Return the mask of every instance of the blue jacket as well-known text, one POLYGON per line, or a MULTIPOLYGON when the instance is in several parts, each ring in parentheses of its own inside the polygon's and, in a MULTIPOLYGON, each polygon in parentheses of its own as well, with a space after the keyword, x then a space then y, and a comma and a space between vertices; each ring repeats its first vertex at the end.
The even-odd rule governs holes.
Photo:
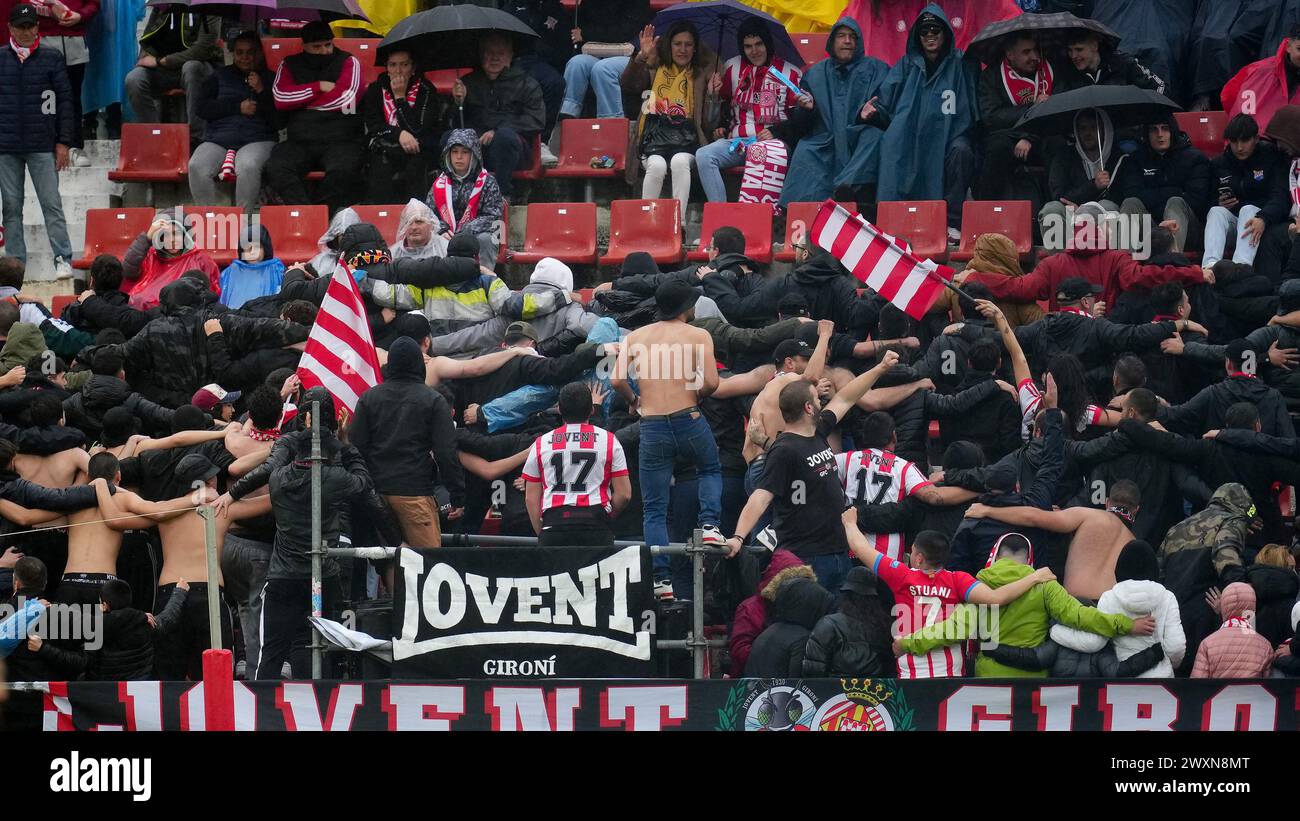
POLYGON ((29 153, 53 153, 56 144, 71 145, 74 133, 74 119, 71 88, 62 54, 52 48, 38 47, 25 62, 20 61, 10 45, 0 46, 0 153, 10 154, 29 153), (52 102, 54 110, 46 114, 52 102))

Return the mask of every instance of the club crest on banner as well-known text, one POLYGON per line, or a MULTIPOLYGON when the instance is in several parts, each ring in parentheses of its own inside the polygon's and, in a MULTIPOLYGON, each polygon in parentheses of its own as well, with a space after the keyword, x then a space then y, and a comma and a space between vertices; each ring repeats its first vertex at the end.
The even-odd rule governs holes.
POLYGON ((905 696, 894 679, 858 679, 840 679, 843 693, 826 701, 814 717, 813 726, 817 731, 906 731, 914 729, 913 710, 908 707, 905 696))

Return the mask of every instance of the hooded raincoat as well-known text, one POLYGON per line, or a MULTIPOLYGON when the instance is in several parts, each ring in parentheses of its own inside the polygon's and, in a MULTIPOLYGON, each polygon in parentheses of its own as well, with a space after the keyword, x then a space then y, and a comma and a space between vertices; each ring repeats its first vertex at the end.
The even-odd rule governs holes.
POLYGON ((129 298, 130 306, 139 310, 147 310, 159 304, 160 293, 164 286, 176 281, 186 271, 198 269, 208 276, 210 289, 220 294, 220 270, 210 256, 196 247, 195 238, 175 213, 163 213, 158 216, 169 221, 173 230, 181 233, 184 238, 183 251, 175 254, 154 247, 147 234, 142 234, 135 239, 123 255, 123 283, 129 298))
POLYGON ((220 302, 233 309, 238 309, 250 300, 279 293, 285 269, 283 262, 275 257, 273 244, 268 229, 259 225, 259 236, 254 240, 249 226, 241 240, 241 251, 254 243, 261 245, 262 254, 259 262, 247 262, 238 258, 222 271, 220 279, 220 302))
POLYGON ((921 46, 917 25, 913 25, 907 41, 907 53, 895 64, 880 89, 877 106, 887 127, 881 142, 880 153, 885 160, 881 163, 877 195, 879 201, 944 199, 944 156, 952 142, 968 132, 978 117, 975 77, 959 49, 955 49, 953 28, 942 8, 932 2, 922 11, 936 16, 946 30, 945 43, 935 64, 929 66, 921 46))
MULTIPOLYGON (((821 201, 831 196, 838 187, 870 184, 877 181, 880 145, 883 133, 879 128, 859 122, 858 116, 863 105, 877 95, 890 69, 883 61, 865 55, 861 32, 856 22, 846 16, 837 23, 827 41, 827 58, 806 71, 801 86, 815 99, 811 131, 801 138, 793 154, 780 202, 782 208, 792 202, 821 201), (858 38, 852 59, 842 65, 832 55, 833 37, 840 28, 849 28, 858 38)), ((776 135, 784 139, 786 130, 776 135)))
POLYGON ((404 208, 400 216, 395 245, 391 248, 392 260, 407 258, 422 259, 432 257, 445 257, 447 253, 447 240, 435 231, 428 242, 420 247, 410 247, 407 243, 413 221, 422 221, 436 227, 437 221, 432 209, 423 201, 416 199, 411 199, 404 208))

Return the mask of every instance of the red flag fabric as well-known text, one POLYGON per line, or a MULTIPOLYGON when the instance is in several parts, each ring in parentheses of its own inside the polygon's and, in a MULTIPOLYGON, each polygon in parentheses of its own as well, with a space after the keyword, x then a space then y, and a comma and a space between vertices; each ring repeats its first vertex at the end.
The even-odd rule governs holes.
POLYGON ((354 413, 359 395, 382 381, 377 354, 371 335, 361 294, 349 268, 340 262, 334 272, 296 372, 304 390, 319 386, 325 387, 335 399, 337 413, 354 413))
POLYGON ((820 209, 814 222, 811 236, 813 243, 829 252, 858 279, 912 317, 919 321, 934 303, 944 286, 943 281, 951 281, 954 273, 952 268, 917 258, 906 244, 881 231, 859 215, 852 214, 832 200, 827 200, 820 209))

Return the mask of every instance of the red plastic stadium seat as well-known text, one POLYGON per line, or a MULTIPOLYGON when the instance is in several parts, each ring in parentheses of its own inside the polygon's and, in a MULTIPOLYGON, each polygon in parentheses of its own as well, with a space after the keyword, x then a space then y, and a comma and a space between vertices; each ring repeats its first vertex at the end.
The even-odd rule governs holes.
POLYGON ((625 167, 629 132, 629 120, 619 117, 599 119, 568 119, 561 122, 561 151, 558 164, 546 171, 546 177, 592 178, 609 178, 623 175, 625 167), (607 169, 591 167, 591 159, 602 156, 610 156, 614 161, 613 167, 607 169))
POLYGON ((629 253, 636 251, 648 252, 658 264, 679 263, 683 258, 680 204, 676 199, 653 199, 649 200, 614 200, 610 208, 610 236, 608 252, 599 259, 601 265, 621 265, 629 253))
POLYGON ((820 33, 791 33, 790 36, 797 50, 809 66, 827 57, 826 46, 828 34, 824 32, 820 33))
POLYGON ((58 295, 54 296, 50 307, 52 314, 56 317, 61 317, 63 310, 78 299, 78 295, 58 295))
POLYGON ((1174 114, 1176 122, 1181 130, 1187 133, 1193 145, 1212 159, 1222 154, 1225 148, 1224 130, 1228 121, 1227 113, 1223 111, 1205 111, 1201 112, 1178 112, 1174 114))
POLYGON ((708 248, 714 231, 720 227, 729 226, 740 229, 746 240, 746 256, 758 262, 767 263, 772 260, 772 206, 765 203, 751 203, 709 202, 704 205, 700 239, 700 248, 689 253, 688 260, 702 262, 708 259, 708 248))
POLYGON ((917 257, 942 262, 947 261, 947 204, 941 201, 899 201, 879 203, 876 224, 882 231, 908 241, 917 257))
POLYGON ((362 221, 373 225, 378 229, 390 246, 395 245, 401 214, 405 204, 396 205, 357 205, 351 206, 362 221))
POLYGON ((287 264, 310 261, 318 252, 318 241, 328 228, 329 219, 327 206, 321 205, 291 205, 273 206, 262 206, 259 216, 261 224, 268 230, 278 258, 287 264))
POLYGON ((112 254, 120 259, 130 244, 141 234, 147 231, 154 218, 154 208, 107 208, 103 209, 88 209, 85 213, 86 218, 85 239, 83 256, 72 263, 76 269, 89 269, 95 257, 101 254, 112 254))
POLYGON ((450 96, 455 79, 465 76, 473 70, 469 68, 461 68, 457 69, 443 69, 426 72, 425 76, 434 86, 437 93, 444 96, 450 96))
POLYGON ((118 169, 108 172, 108 179, 120 182, 179 182, 187 179, 190 144, 189 128, 187 124, 166 124, 128 123, 122 126, 118 169))
POLYGON ((966 201, 963 206, 960 248, 951 255, 954 260, 967 261, 973 257, 974 246, 979 236, 985 233, 1001 233, 1012 239, 1020 256, 1025 259, 1032 251, 1032 226, 1031 205, 1028 200, 1013 201, 966 201))
POLYGON ((286 57, 292 54, 298 54, 302 52, 302 40, 296 37, 262 37, 262 56, 266 58, 266 70, 274 74, 286 57))
POLYGON ((545 257, 552 257, 566 263, 596 264, 598 256, 596 229, 596 205, 592 203, 535 203, 528 205, 524 245, 521 251, 507 253, 507 259, 514 263, 533 264, 545 257))
MULTIPOLYGON (((786 211, 786 227, 784 243, 781 251, 777 252, 774 257, 776 261, 791 263, 795 258, 794 244, 805 239, 822 204, 818 202, 797 202, 788 204, 786 211)), ((855 203, 838 203, 854 214, 859 213, 855 203)))
POLYGON ((512 179, 533 181, 541 179, 543 175, 543 168, 540 151, 541 144, 539 136, 535 136, 530 147, 531 160, 529 165, 521 167, 513 173, 512 179))
POLYGON ((377 48, 382 40, 378 38, 348 38, 335 40, 335 45, 358 59, 361 65, 362 79, 361 87, 358 93, 358 104, 360 96, 370 84, 382 74, 386 73, 386 67, 375 65, 377 48))
POLYGON ((186 225, 193 230, 196 240, 196 247, 204 251, 222 268, 230 264, 238 255, 238 248, 243 222, 243 209, 239 207, 187 206, 182 209, 186 225))

